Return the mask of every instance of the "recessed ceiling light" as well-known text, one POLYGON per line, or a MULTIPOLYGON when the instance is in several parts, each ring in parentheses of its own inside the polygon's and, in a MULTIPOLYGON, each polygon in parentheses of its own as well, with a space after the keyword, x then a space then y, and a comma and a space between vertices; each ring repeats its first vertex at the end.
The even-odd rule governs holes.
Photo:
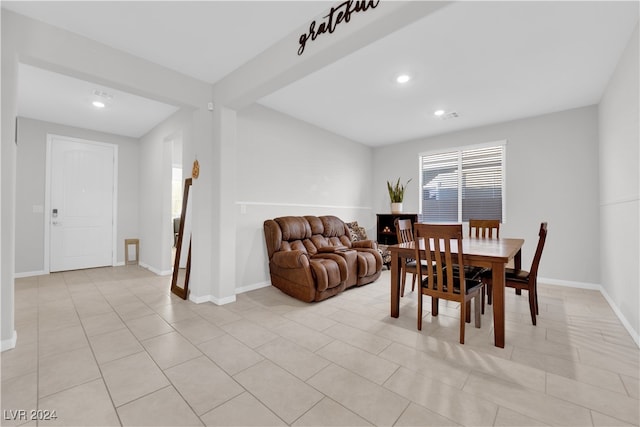
POLYGON ((446 112, 443 110, 439 110, 433 113, 438 118, 442 120, 446 120, 459 117, 459 115, 456 111, 452 111, 446 112))
POLYGON ((401 84, 407 83, 411 78, 409 75, 405 74, 400 74, 396 79, 397 82, 401 84))
POLYGON ((93 101, 92 104, 94 107, 99 108, 104 108, 105 106, 105 104, 103 102, 99 101, 93 101))

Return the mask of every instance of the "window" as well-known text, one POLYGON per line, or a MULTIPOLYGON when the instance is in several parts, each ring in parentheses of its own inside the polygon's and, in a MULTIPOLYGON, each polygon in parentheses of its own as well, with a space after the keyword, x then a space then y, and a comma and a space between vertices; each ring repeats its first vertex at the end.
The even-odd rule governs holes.
POLYGON ((498 219, 503 223, 505 218, 504 211, 504 175, 506 140, 498 143, 439 152, 425 153, 420 156, 420 186, 421 190, 420 221, 431 222, 465 222, 471 219, 498 219))

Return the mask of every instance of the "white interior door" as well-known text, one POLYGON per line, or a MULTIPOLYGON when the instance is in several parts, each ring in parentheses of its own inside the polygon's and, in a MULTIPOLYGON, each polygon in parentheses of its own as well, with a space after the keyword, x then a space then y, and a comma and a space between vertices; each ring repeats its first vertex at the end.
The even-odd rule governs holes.
POLYGON ((51 138, 50 177, 50 207, 49 211, 50 225, 50 271, 63 271, 112 265, 113 255, 113 227, 115 147, 111 145, 86 142, 56 136, 51 138))

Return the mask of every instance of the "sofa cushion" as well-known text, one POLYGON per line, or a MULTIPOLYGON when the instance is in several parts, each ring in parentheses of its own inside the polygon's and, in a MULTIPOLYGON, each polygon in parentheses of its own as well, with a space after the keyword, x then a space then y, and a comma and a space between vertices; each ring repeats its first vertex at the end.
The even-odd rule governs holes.
POLYGON ((324 234, 324 226, 320 218, 315 216, 305 216, 304 218, 308 221, 312 235, 320 235, 324 234))
POLYGON ((346 233, 344 222, 338 218, 334 216, 323 216, 319 218, 322 222, 324 230, 322 234, 326 237, 339 237, 345 235, 346 233))
POLYGON ((334 287, 344 284, 348 277, 348 268, 346 260, 341 256, 334 254, 319 254, 311 258, 310 265, 313 271, 313 275, 316 280, 316 290, 321 292, 334 287))
POLYGON ((284 241, 282 242, 280 250, 283 251, 297 251, 308 252, 308 249, 302 240, 294 240, 292 241, 284 241))
POLYGON ((322 248, 326 247, 331 246, 331 245, 328 239, 320 234, 316 234, 311 237, 310 241, 315 247, 316 248, 314 252, 316 252, 322 248))
POLYGON ((381 266, 379 266, 375 256, 371 253, 362 251, 358 251, 358 265, 357 269, 359 278, 366 277, 376 273, 381 266))
POLYGON ((311 239, 305 239, 302 243, 306 249, 308 253, 312 255, 316 253, 317 253, 317 247, 313 242, 311 239))
POLYGON ((304 217, 297 217, 290 216, 277 218, 275 220, 280 226, 282 233, 282 240, 286 241, 299 240, 311 237, 312 234, 309 222, 304 217))
POLYGON ((365 228, 360 226, 357 221, 352 221, 354 222, 345 223, 350 232, 351 241, 354 242, 358 241, 369 240, 365 228))

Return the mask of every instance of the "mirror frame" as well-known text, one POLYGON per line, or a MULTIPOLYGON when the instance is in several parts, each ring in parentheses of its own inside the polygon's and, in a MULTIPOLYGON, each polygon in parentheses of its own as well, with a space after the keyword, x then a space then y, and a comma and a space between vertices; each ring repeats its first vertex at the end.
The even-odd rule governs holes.
POLYGON ((189 247, 187 255, 187 261, 185 271, 184 283, 183 283, 181 288, 179 282, 178 284, 180 264, 180 260, 184 238, 184 232, 190 188, 192 184, 192 178, 187 178, 185 181, 181 216, 177 242, 176 245, 176 250, 171 287, 171 292, 185 300, 188 298, 189 291, 188 290, 191 262, 191 236, 189 236, 189 247))

